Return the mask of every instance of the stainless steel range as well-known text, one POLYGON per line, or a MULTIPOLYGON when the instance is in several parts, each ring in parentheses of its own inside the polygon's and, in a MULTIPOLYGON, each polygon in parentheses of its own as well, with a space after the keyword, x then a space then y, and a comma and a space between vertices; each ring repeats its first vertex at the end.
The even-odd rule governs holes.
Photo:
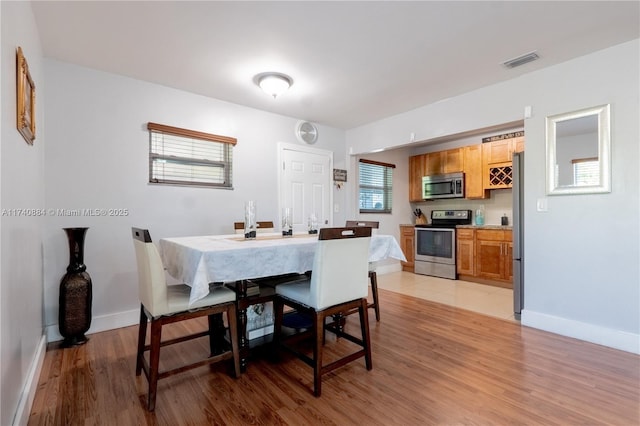
POLYGON ((431 224, 425 225, 416 225, 415 232, 415 273, 451 279, 457 279, 456 266, 456 233, 455 229, 457 225, 471 224, 472 215, 471 210, 432 210, 431 215, 431 224))

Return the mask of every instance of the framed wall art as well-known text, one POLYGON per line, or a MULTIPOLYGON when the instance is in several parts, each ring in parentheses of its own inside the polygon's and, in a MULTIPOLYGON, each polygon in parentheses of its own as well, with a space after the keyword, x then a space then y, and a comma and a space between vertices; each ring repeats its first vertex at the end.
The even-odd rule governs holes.
POLYGON ((36 130, 35 115, 35 85, 30 75, 27 62, 23 54, 21 47, 17 47, 17 128, 28 144, 32 145, 35 139, 36 130))

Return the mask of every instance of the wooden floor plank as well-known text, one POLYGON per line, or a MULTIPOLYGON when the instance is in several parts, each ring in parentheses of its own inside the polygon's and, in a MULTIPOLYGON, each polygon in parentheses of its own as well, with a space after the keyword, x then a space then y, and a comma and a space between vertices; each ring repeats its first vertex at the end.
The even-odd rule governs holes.
MULTIPOLYGON (((230 375, 230 365, 220 364, 198 368, 160 381, 155 413, 145 411, 147 384, 145 377, 135 377, 135 353, 137 326, 93 334, 86 345, 66 349, 55 343, 48 346, 28 425, 208 425, 217 424, 240 425, 350 425, 487 424, 574 425, 593 424, 640 425, 640 356, 525 327, 513 322, 490 317, 380 289, 382 322, 370 318, 374 370, 367 371, 362 360, 358 360, 323 377, 322 398, 314 398, 312 369, 285 352, 277 364, 263 356, 251 360, 247 372, 237 379, 230 375)), ((179 350, 163 349, 161 366, 170 367, 208 351, 207 339, 182 344, 179 350)), ((174 324, 163 337, 169 338, 181 332, 193 332, 206 326, 206 321, 193 321, 188 325, 174 324)), ((348 342, 329 337, 326 349, 329 355, 345 352, 348 342)), ((350 331, 358 330, 357 317, 350 317, 346 325, 350 331)))

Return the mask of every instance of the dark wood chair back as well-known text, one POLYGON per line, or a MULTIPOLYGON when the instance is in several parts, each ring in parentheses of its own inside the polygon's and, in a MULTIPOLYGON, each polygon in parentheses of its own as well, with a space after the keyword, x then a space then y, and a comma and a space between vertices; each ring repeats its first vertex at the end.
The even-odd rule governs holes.
MULTIPOLYGON (((273 230, 274 228, 274 222, 272 221, 258 221, 257 224, 258 231, 262 229, 269 229, 273 230)), ((244 222, 234 222, 234 229, 236 232, 240 231, 244 231, 244 222)))
POLYGON ((374 229, 378 229, 379 227, 379 221, 361 221, 347 220, 346 222, 346 226, 349 227, 369 227, 374 229))

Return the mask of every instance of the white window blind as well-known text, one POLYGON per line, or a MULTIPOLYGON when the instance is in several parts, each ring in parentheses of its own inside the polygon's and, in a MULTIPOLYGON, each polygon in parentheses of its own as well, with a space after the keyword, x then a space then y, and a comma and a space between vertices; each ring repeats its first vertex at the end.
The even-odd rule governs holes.
POLYGON ((392 183, 394 164, 383 163, 364 159, 359 159, 359 209, 360 213, 392 213, 392 183))
POLYGON ((232 159, 233 147, 236 143, 236 139, 228 137, 199 132, 152 123, 147 123, 150 134, 149 167, 149 183, 188 185, 205 186, 232 189, 232 159))
POLYGON ((574 184, 580 186, 592 186, 600 184, 600 175, 598 158, 586 158, 582 159, 576 159, 572 160, 573 168, 574 184))

